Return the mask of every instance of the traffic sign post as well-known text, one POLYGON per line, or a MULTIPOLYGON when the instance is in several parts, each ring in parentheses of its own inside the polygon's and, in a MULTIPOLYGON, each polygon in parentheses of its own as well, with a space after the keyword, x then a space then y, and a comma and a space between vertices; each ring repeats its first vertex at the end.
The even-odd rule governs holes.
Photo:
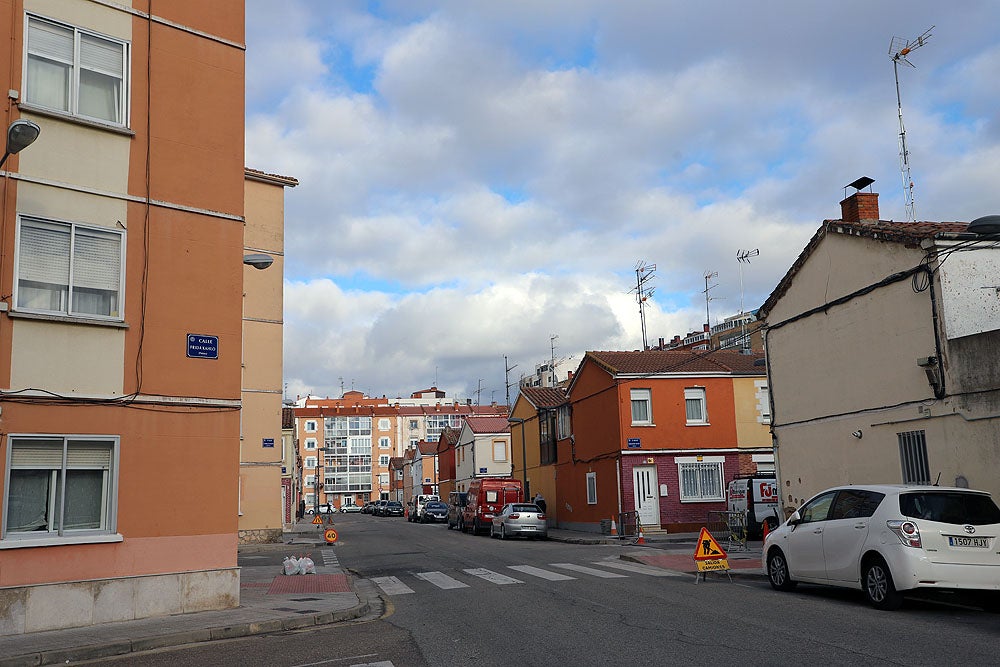
POLYGON ((730 568, 726 552, 706 528, 702 526, 696 545, 694 559, 698 568, 696 575, 696 584, 701 580, 705 579, 707 572, 712 571, 725 572, 731 581, 730 568))
POLYGON ((322 525, 323 523, 323 519, 321 515, 317 514, 318 515, 315 515, 311 523, 314 525, 322 525))

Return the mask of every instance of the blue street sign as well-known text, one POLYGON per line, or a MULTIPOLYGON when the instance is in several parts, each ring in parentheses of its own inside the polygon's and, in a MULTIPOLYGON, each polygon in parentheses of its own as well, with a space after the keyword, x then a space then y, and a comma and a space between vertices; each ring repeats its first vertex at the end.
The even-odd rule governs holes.
POLYGON ((485 474, 488 472, 488 468, 484 467, 482 467, 478 469, 480 474, 485 474))
POLYGON ((627 438, 627 447, 631 449, 634 448, 641 448, 641 438, 627 438))
POLYGON ((219 347, 219 340, 218 336, 214 336, 198 334, 187 334, 187 357, 192 358, 218 359, 219 347))
POLYGON ((262 438, 262 447, 268 448, 272 448, 275 446, 275 442, 274 438, 262 438))

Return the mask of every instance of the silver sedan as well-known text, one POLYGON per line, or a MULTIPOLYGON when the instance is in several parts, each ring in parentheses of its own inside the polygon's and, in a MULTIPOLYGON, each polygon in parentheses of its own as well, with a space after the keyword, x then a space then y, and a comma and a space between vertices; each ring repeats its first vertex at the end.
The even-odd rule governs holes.
POLYGON ((543 539, 547 537, 547 517, 536 504, 511 503, 504 506, 501 511, 494 516, 491 527, 491 537, 498 536, 503 539, 520 535, 533 538, 538 537, 543 539))

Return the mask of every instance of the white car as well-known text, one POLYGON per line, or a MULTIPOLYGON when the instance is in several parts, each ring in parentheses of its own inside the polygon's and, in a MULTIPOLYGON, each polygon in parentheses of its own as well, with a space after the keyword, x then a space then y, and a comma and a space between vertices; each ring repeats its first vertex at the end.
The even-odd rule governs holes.
POLYGON ((340 513, 357 513, 362 511, 361 506, 356 505, 352 504, 343 505, 340 509, 340 513))
POLYGON ((966 489, 929 486, 879 485, 855 485, 830 489, 815 496, 766 537, 763 547, 763 566, 773 588, 790 591, 799 582, 861 589, 871 606, 881 609, 896 609, 902 604, 904 592, 920 589, 961 589, 977 591, 980 605, 993 611, 1000 605, 1000 510, 988 493, 966 489))

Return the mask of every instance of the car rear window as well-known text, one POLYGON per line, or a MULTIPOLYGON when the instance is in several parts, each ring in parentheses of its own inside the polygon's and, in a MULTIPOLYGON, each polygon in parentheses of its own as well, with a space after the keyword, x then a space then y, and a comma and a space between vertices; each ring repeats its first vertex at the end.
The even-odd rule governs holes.
POLYGON ((904 516, 943 523, 981 525, 1000 523, 1000 510, 990 496, 981 494, 943 491, 941 492, 914 492, 900 495, 900 510, 904 516))
POLYGON ((425 506, 426 509, 447 509, 447 507, 444 503, 433 501, 435 502, 428 502, 425 506))
POLYGON ((517 512, 540 512, 540 509, 535 505, 515 505, 512 507, 512 511, 517 512))
POLYGON ((401 503, 396 501, 392 501, 392 502, 387 503, 387 506, 392 507, 402 507, 401 503))

